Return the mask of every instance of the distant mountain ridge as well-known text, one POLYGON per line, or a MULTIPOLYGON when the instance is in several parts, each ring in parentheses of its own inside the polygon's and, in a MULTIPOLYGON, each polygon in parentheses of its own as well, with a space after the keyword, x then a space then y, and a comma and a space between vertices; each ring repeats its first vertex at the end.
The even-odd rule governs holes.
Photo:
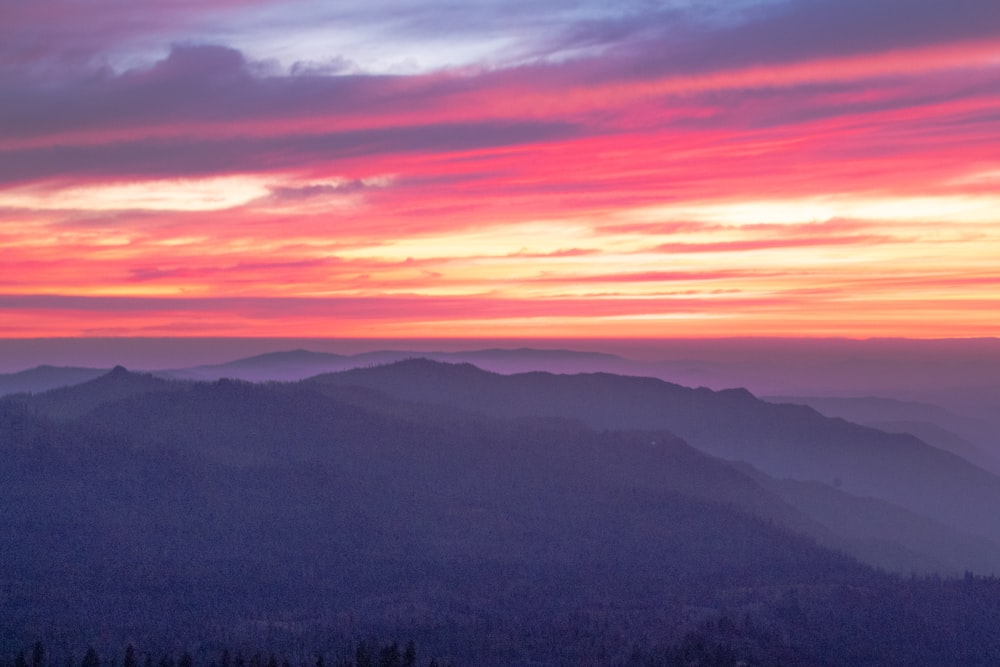
POLYGON ((417 359, 385 366, 347 371, 313 378, 310 382, 367 386, 408 400, 449 405, 500 416, 550 415, 579 419, 594 428, 666 428, 701 450, 724 459, 748 462, 769 475, 836 484, 852 494, 880 498, 959 528, 1000 541, 1000 516, 985 508, 1000 507, 1000 479, 957 456, 932 447, 910 435, 886 433, 822 415, 805 406, 772 404, 759 400, 746 390, 690 389, 655 379, 600 374, 560 375, 539 372, 514 375, 488 373, 469 365, 451 365, 417 359))
MULTIPOLYGON (((397 350, 349 356, 293 350, 266 354, 189 372, 188 375, 259 377, 259 373, 283 374, 291 381, 302 375, 312 377, 317 368, 350 366, 369 379, 376 378, 388 359, 403 358, 392 370, 398 374, 401 369, 447 370, 450 377, 437 378, 431 390, 405 390, 406 386, 420 387, 419 371, 412 382, 364 382, 376 389, 411 401, 437 401, 501 415, 535 414, 542 405, 548 413, 580 419, 595 427, 668 428, 713 455, 734 460, 747 460, 771 475, 840 484, 846 492, 882 498, 943 522, 953 522, 963 529, 997 539, 998 528, 978 509, 995 500, 994 480, 909 436, 882 434, 843 423, 817 421, 817 415, 790 407, 767 407, 743 389, 715 392, 705 389, 690 389, 653 379, 600 375, 580 376, 575 382, 582 395, 566 402, 556 386, 515 388, 512 382, 552 383, 557 377, 534 371, 515 381, 490 374, 471 366, 453 366, 397 350), (924 461, 918 467, 931 485, 943 484, 941 471, 950 471, 948 486, 957 488, 955 496, 935 508, 915 486, 901 488, 892 466, 910 466, 913 460, 897 459, 907 451, 924 461), (840 454, 827 443, 807 450, 796 443, 814 441, 815 437, 802 438, 819 424, 823 427, 815 432, 842 442, 840 454), (665 412, 651 397, 650 390, 668 397, 674 409, 665 412), (853 466, 853 452, 872 461, 870 466, 853 466), (725 412, 732 416, 721 424, 711 415, 725 412), (887 451, 895 451, 896 465, 885 459, 887 451), (758 426, 770 422, 771 432, 758 426), (572 404, 585 396, 585 405, 572 404), (634 393, 634 399, 620 398, 634 393), (753 439, 750 450, 744 446, 753 439)), ((572 351, 523 350, 483 350, 445 355, 495 358, 576 360, 580 358, 606 360, 612 355, 580 355, 572 351)), ((77 408, 55 408, 77 416, 97 404, 92 396, 76 396, 77 408)), ((150 390, 158 388, 157 378, 184 376, 182 372, 149 374, 142 382, 150 390)), ((37 402, 39 406, 64 400, 57 391, 37 402)))
MULTIPOLYGON (((450 363, 474 360, 486 368, 511 373, 521 368, 573 371, 580 368, 628 365, 628 361, 614 355, 563 350, 520 349, 491 349, 442 353, 419 353, 389 350, 350 355, 316 352, 301 349, 263 354, 222 364, 154 373, 157 377, 211 380, 227 377, 252 381, 295 381, 320 374, 420 358, 429 358, 450 363)), ((938 447, 956 454, 991 472, 1000 472, 1000 464, 994 456, 950 433, 941 431, 939 424, 963 423, 949 418, 946 410, 927 405, 922 414, 938 418, 937 424, 906 423, 889 420, 871 423, 877 429, 912 433, 938 447)), ((65 373, 45 367, 17 374, 18 387, 30 386, 38 390, 56 383, 69 383, 91 379, 101 372, 97 369, 75 369, 81 372, 65 373)), ((756 460, 756 464, 778 476, 789 475, 818 480, 825 463, 800 461, 800 468, 811 468, 810 472, 789 469, 782 465, 788 460, 785 453, 775 451, 771 461, 756 460)), ((842 470, 820 481, 829 483, 838 478, 852 493, 870 493, 900 503, 904 498, 880 493, 879 481, 871 479, 860 485, 842 470)), ((883 400, 865 413, 844 413, 852 421, 865 423, 862 417, 872 416, 880 411, 885 417, 909 408, 901 401, 883 400)), ((860 405, 861 399, 801 399, 790 397, 789 401, 806 403, 810 401, 827 414, 839 414, 825 409, 829 405, 860 405)), ((705 450, 727 458, 740 459, 740 452, 711 447, 720 444, 716 438, 705 450)), ((637 416, 641 423, 657 427, 671 426, 664 421, 650 420, 648 414, 637 416)), ((990 427, 986 425, 975 432, 979 439, 989 438, 990 427)), ((895 447, 905 446, 905 435, 895 440, 895 447)), ((787 434, 771 443, 771 447, 792 437, 787 434)), ((860 431, 856 437, 862 441, 873 435, 860 431)), ((983 530, 968 522, 961 524, 967 529, 983 530)), ((4 386, 4 380, 14 376, 0 376, 0 391, 4 386)), ((686 432, 685 437, 695 442, 699 439, 686 432)), ((941 512, 936 518, 943 521, 947 515, 941 512)), ((981 480, 971 488, 982 487, 981 480)), ((731 441, 734 434, 729 434, 726 439, 731 441)))
POLYGON ((908 432, 930 444, 959 455, 996 474, 1000 474, 1000 458, 996 455, 1000 446, 1000 433, 995 426, 971 416, 960 415, 941 406, 927 403, 875 396, 836 397, 794 396, 775 396, 764 399, 769 401, 807 405, 827 416, 838 417, 857 423, 892 432, 908 432))
MULTIPOLYGON (((414 358, 426 358, 453 363, 470 362, 487 369, 507 373, 534 370, 548 370, 554 372, 578 372, 582 370, 622 370, 632 367, 639 373, 639 365, 612 354, 561 349, 495 348, 456 352, 424 352, 401 350, 380 350, 349 355, 300 349, 270 352, 220 363, 181 368, 147 371, 159 377, 166 378, 208 381, 227 378, 259 382, 272 381, 295 381, 326 373, 373 365, 378 365, 414 358)), ((111 369, 40 366, 16 373, 0 375, 0 396, 21 392, 34 393, 76 384, 98 377, 111 369)))
POLYGON ((0 375, 0 396, 19 393, 37 393, 60 387, 78 384, 95 378, 106 373, 108 369, 76 367, 60 367, 43 365, 34 368, 10 374, 0 375))
POLYGON ((224 363, 183 369, 160 371, 160 375, 186 379, 212 380, 227 377, 252 381, 296 381, 324 373, 372 365, 380 365, 415 358, 424 358, 453 363, 469 362, 487 369, 506 373, 541 369, 555 372, 597 367, 610 368, 627 365, 627 360, 612 354, 556 349, 546 350, 525 348, 509 349, 487 349, 457 352, 420 352, 401 350, 381 350, 348 355, 323 352, 314 352, 302 349, 268 353, 224 363))
MULTIPOLYGON (((542 372, 510 376, 484 371, 469 363, 453 364, 415 358, 387 365, 365 368, 287 385, 265 386, 224 379, 209 385, 217 395, 246 400, 258 395, 260 402, 228 426, 211 441, 223 443, 240 442, 239 433, 255 424, 252 432, 260 434, 283 428, 288 438, 310 441, 316 434, 297 436, 287 426, 316 421, 309 413, 328 411, 327 400, 361 410, 464 432, 471 438, 486 413, 501 419, 559 419, 541 424, 583 424, 602 429, 651 429, 661 433, 684 431, 700 442, 714 433, 708 424, 729 419, 759 421, 781 407, 763 403, 744 390, 689 389, 657 380, 600 375, 558 376, 542 372), (616 416, 615 406, 623 397, 630 408, 616 416), (582 391, 576 398, 565 393, 566 386, 582 391), (601 409, 598 403, 610 403, 611 411, 601 409)), ((1000 560, 998 544, 947 527, 948 521, 912 504, 889 498, 898 508, 869 499, 854 499, 824 480, 822 487, 791 487, 766 478, 754 478, 774 496, 762 506, 753 493, 737 498, 718 491, 705 497, 704 489, 716 486, 697 476, 690 481, 666 471, 676 488, 699 497, 736 503, 748 510, 757 506, 761 516, 778 521, 827 545, 839 547, 885 567, 990 572, 1000 560), (843 515, 835 529, 830 529, 830 516, 843 515)), ((221 429, 237 408, 200 398, 206 391, 204 383, 163 379, 118 368, 104 376, 79 386, 47 392, 29 400, 34 409, 60 419, 83 419, 96 425, 132 422, 134 415, 147 415, 130 436, 173 447, 208 429, 221 429), (184 426, 194 414, 202 414, 191 426, 184 426)), ((226 462, 270 456, 268 446, 254 437, 234 447, 198 450, 226 462)), ((795 419, 811 415, 814 422, 853 435, 859 427, 792 408, 795 419)), ((860 428, 866 434, 894 446, 897 438, 860 428)), ((736 432, 759 438, 737 422, 736 432)), ((352 437, 363 438, 365 429, 359 426, 352 437)), ((903 458, 896 464, 904 468, 910 464, 903 458)), ((756 462, 767 474, 777 474, 756 462)))
POLYGON ((160 378, 150 373, 135 373, 119 366, 94 378, 75 385, 53 389, 30 398, 30 404, 40 411, 66 419, 79 417, 102 405, 138 394, 162 391, 175 391, 181 386, 178 381, 160 378))

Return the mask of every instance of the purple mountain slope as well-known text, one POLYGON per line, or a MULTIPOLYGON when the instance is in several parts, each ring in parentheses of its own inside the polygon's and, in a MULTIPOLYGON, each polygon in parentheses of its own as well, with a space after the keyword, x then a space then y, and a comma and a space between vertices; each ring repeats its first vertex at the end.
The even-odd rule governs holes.
POLYGON ((508 376, 485 372, 470 365, 451 365, 425 360, 414 360, 381 367, 354 370, 315 378, 316 383, 366 386, 410 400, 444 404, 501 416, 546 415, 579 419, 595 428, 658 428, 670 430, 697 448, 721 458, 747 462, 772 476, 831 483, 854 495, 879 498, 969 532, 1000 541, 1000 517, 991 508, 1000 507, 1000 479, 964 459, 931 446, 910 435, 888 433, 822 415, 807 406, 768 404, 744 390, 691 389, 650 378, 623 377, 605 374, 560 375, 533 373, 508 376))

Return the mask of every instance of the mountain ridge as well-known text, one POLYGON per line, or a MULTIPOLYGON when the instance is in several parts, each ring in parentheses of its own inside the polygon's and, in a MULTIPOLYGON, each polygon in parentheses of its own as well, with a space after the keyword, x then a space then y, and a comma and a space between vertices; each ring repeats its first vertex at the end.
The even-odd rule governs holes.
POLYGON ((513 375, 487 374, 466 369, 461 377, 438 362, 416 361, 407 364, 358 369, 315 377, 310 382, 338 384, 360 384, 418 402, 434 402, 506 416, 541 414, 576 417, 595 428, 666 428, 701 450, 728 460, 744 460, 773 476, 837 483, 853 495, 871 495, 978 534, 1000 540, 1000 520, 983 512, 985 507, 1000 506, 1000 479, 950 452, 941 451, 907 434, 891 434, 824 416, 808 406, 768 404, 744 390, 718 392, 704 388, 691 389, 656 379, 596 374, 560 375, 539 372, 513 375), (921 477, 905 484, 898 478, 901 468, 921 477))
MULTIPOLYGON (((127 435, 153 443, 158 447, 177 447, 181 442, 241 443, 221 448, 191 445, 192 449, 223 463, 255 464, 275 458, 285 446, 266 443, 313 442, 325 432, 330 437, 364 439, 366 425, 390 418, 400 423, 421 424, 417 431, 432 429, 473 440, 480 431, 504 431, 511 427, 533 429, 532 424, 543 425, 560 433, 612 428, 607 424, 587 424, 593 406, 588 406, 584 414, 540 416, 529 393, 530 411, 500 410, 508 414, 488 416, 489 410, 464 409, 401 398, 377 388, 325 382, 323 377, 298 383, 265 385, 225 379, 209 383, 168 381, 118 368, 91 384, 36 396, 29 402, 37 410, 57 417, 105 427, 116 423, 134 423, 127 435), (319 426, 315 416, 326 413, 326 426, 319 426), (305 424, 316 424, 312 430, 300 431, 305 424), (240 414, 234 421, 225 415, 240 414), (327 420, 340 418, 339 425, 327 420), (258 434, 250 438, 240 433, 258 434)), ((933 563, 956 572, 966 568, 983 572, 991 557, 1000 563, 1000 550, 938 523, 931 527, 912 520, 908 531, 894 531, 887 518, 883 532, 901 545, 916 539, 908 561, 906 555, 873 562, 890 567, 908 562, 916 569, 931 569, 933 563), (942 536, 941 542, 962 544, 953 551, 926 547, 931 543, 922 536, 936 532, 942 536), (963 561, 963 548, 970 556, 963 561)), ((850 550, 866 537, 857 528, 832 530, 824 523, 833 507, 846 508, 855 500, 826 498, 813 512, 802 513, 785 493, 774 496, 794 511, 777 508, 773 501, 748 500, 757 492, 745 491, 744 496, 718 496, 757 511, 829 546, 850 550)), ((488 405, 503 408, 484 388, 496 381, 517 383, 519 378, 485 371, 469 363, 451 364, 416 358, 383 367, 374 367, 358 373, 403 372, 430 372, 438 383, 451 383, 465 395, 477 397, 473 408, 488 405)), ((760 402, 747 390, 690 389, 652 379, 639 382, 644 388, 665 388, 692 411, 705 397, 725 406, 754 406, 760 402)), ((711 485, 696 475, 692 484, 658 464, 656 468, 675 488, 698 497, 706 497, 701 486, 727 485, 724 475, 711 485)), ((664 442, 679 438, 663 424, 617 425, 611 430, 620 433, 652 433, 649 439, 664 442)), ((599 387, 612 376, 594 374, 586 376, 565 376, 565 380, 599 387)), ((525 374, 529 380, 550 380, 550 373, 525 374)), ((428 398, 426 388, 415 387, 419 400, 428 398)), ((693 448, 703 460, 715 460, 709 453, 693 448)), ((869 513, 890 516, 892 511, 872 508, 869 513)), ((711 422, 725 417, 715 413, 706 415, 711 422)), ((648 472, 641 469, 631 474, 644 477, 648 472)), ((350 373, 337 376, 341 379, 355 377, 350 373)), ((674 448, 674 457, 686 450, 674 448)))

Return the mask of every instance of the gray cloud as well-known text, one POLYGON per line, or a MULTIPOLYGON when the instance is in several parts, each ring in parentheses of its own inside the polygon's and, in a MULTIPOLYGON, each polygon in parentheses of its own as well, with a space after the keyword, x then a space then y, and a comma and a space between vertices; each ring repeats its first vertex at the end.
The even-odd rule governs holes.
POLYGON ((309 164, 330 163, 349 158, 399 153, 460 151, 522 144, 567 138, 578 135, 578 129, 569 123, 524 121, 438 124, 380 129, 368 129, 327 134, 261 138, 241 137, 215 140, 183 139, 148 139, 108 144, 65 146, 0 152, 0 183, 11 184, 58 178, 115 177, 127 178, 142 177, 152 178, 202 176, 220 173, 243 173, 302 167, 309 164))
POLYGON ((1000 4, 992 0, 790 0, 761 6, 759 11, 746 11, 736 24, 699 26, 688 24, 664 23, 654 37, 631 45, 632 73, 639 75, 660 75, 667 73, 702 72, 735 67, 794 62, 818 58, 850 56, 1000 37, 1000 4))

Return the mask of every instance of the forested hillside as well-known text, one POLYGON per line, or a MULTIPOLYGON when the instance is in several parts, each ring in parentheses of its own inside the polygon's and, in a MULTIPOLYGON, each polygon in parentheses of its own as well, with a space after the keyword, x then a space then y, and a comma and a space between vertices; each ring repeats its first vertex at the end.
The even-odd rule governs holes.
MULTIPOLYGON (((577 664, 675 664, 694 655, 715 664, 993 664, 1000 653, 1000 584, 990 576, 927 577, 881 571, 829 546, 845 539, 768 476, 717 459, 688 445, 667 428, 601 428, 550 414, 503 415, 486 401, 482 410, 394 397, 353 381, 258 385, 226 380, 210 383, 166 381, 118 369, 89 383, 36 396, 11 397, 0 402, 0 523, 2 650, 11 664, 38 639, 58 667, 77 661, 89 645, 100 655, 120 655, 129 641, 156 658, 190 653, 197 667, 217 666, 222 647, 244 656, 286 656, 293 666, 348 658, 359 640, 414 642, 423 656, 458 665, 577 664)), ((719 422, 732 418, 720 402, 719 422)))

